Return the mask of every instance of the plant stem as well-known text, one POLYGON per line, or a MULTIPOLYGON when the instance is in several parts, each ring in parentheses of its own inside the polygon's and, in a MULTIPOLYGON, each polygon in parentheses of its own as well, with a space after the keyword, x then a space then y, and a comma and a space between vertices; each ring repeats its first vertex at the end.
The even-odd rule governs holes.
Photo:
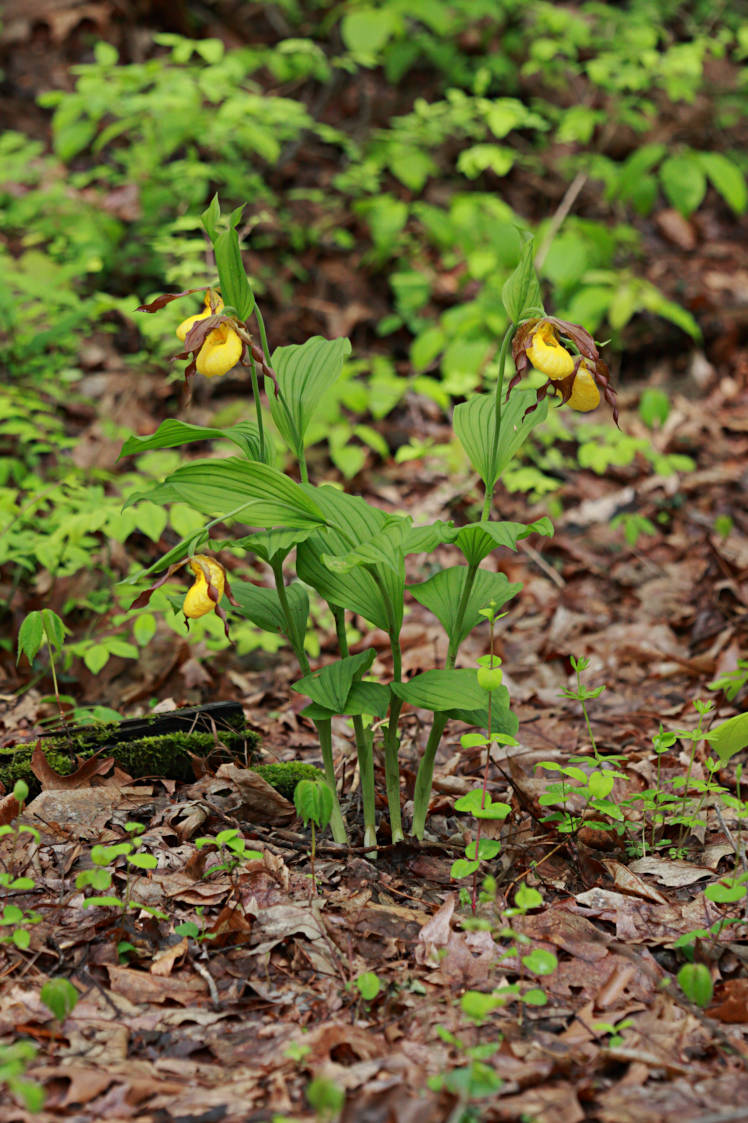
MULTIPOLYGON (((352 718, 358 757, 363 809, 364 829, 364 845, 376 846, 375 793, 373 754, 371 735, 365 728, 361 715, 353 715, 352 718)), ((339 648, 342 657, 348 657, 349 651, 345 623, 345 614, 343 608, 331 604, 335 622, 339 648)))
POLYGON ((594 756, 597 764, 602 765, 603 763, 599 755, 592 729, 585 701, 581 701, 581 706, 594 756))
MULTIPOLYGON (((489 462, 492 467, 495 465, 499 444, 502 420, 502 400, 506 361, 509 347, 516 331, 515 323, 510 323, 503 338, 499 356, 499 370, 496 388, 495 401, 495 414, 491 456, 489 462)), ((493 490, 497 477, 486 487, 486 491, 481 521, 488 519, 490 515, 490 510, 493 497, 493 490)))
MULTIPOLYGON (((481 802, 481 809, 485 809, 490 761, 490 755, 492 731, 492 711, 493 691, 488 692, 488 721, 487 726, 488 742, 486 748, 486 758, 483 778, 481 802)), ((478 868, 473 875, 472 898, 471 903, 473 915, 476 911, 477 901, 477 894, 478 868)), ((475 849, 475 860, 480 862, 479 853, 482 825, 482 819, 479 818, 476 832, 475 849)), ((494 632, 495 620, 491 617, 490 624, 490 665, 493 666, 494 656, 494 632)))
MULTIPOLYGON (((700 735, 702 731, 702 727, 703 717, 700 715, 697 727, 692 736, 692 747, 690 755, 686 778, 683 790, 683 796, 680 807, 680 817, 685 818, 690 780, 696 751, 697 743, 703 739, 700 735)), ((686 824, 682 824, 680 835, 680 844, 683 844, 688 835, 688 828, 686 824)))
MULTIPOLYGON (((333 807, 330 824, 334 841, 347 844, 348 838, 338 798, 332 751, 331 719, 316 719, 314 723, 319 737, 326 779, 333 795, 333 807)), ((277 593, 286 624, 286 635, 292 646, 302 672, 306 675, 310 670, 310 664, 302 645, 295 637, 292 617, 283 579, 282 561, 277 554, 271 563, 277 593)))
MULTIPOLYGON (((294 448, 299 466, 301 480, 305 483, 309 482, 308 470, 306 462, 303 440, 297 429, 295 421, 279 385, 277 387, 280 400, 284 408, 289 424, 294 436, 294 448)), ((267 366, 271 366, 270 353, 266 329, 259 305, 255 303, 254 312, 259 328, 261 343, 267 366)))
POLYGON ((343 844, 347 844, 348 838, 338 799, 332 751, 331 719, 316 719, 315 724, 319 736, 325 774, 326 779, 332 791, 333 797, 333 807, 330 821, 330 825, 334 841, 343 844))
POLYGON ((250 350, 249 354, 250 370, 253 393, 255 404, 258 430, 259 442, 260 459, 262 463, 266 463, 264 426, 261 406, 259 385, 255 361, 250 350))
MULTIPOLYGON (((444 712, 435 713, 425 749, 417 773, 414 790, 414 806, 412 835, 420 839, 423 838, 432 786, 435 758, 448 718, 444 712)), ((463 589, 457 611, 455 627, 449 642, 445 663, 445 670, 453 669, 459 645, 458 640, 470 595, 478 568, 478 562, 469 564, 467 569, 463 589)))
MULTIPOLYGON (((398 724, 403 701, 392 693, 387 728, 384 738, 385 768, 385 778, 393 844, 400 842, 404 837, 402 826, 400 799, 400 776, 398 755, 399 747, 398 724)), ((390 640, 393 657, 393 678, 395 682, 402 682, 401 653, 398 633, 393 630, 390 634, 390 640)))
MULTIPOLYGON (((414 790, 414 813, 412 834, 419 839, 423 838, 432 785, 435 758, 447 720, 445 713, 436 713, 418 770, 414 790)), ((453 669, 459 647, 459 636, 479 565, 476 561, 469 564, 457 612, 453 633, 450 637, 444 669, 453 669)), ((499 370, 495 398, 496 402, 491 464, 495 462, 499 443, 502 420, 502 400, 506 361, 509 347, 516 331, 516 325, 510 322, 502 341, 499 358, 499 370)), ((483 508, 480 521, 489 520, 494 487, 486 486, 483 508)))

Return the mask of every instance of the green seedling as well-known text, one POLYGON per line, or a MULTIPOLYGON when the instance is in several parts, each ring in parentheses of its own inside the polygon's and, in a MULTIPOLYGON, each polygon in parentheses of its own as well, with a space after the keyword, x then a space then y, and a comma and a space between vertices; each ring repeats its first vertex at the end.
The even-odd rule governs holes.
MULTIPOLYGON (((544 990, 536 985, 527 985, 527 974, 541 977, 553 974, 558 966, 558 960, 554 954, 542 948, 530 948, 530 938, 511 924, 513 919, 541 906, 544 901, 539 891, 522 883, 516 888, 513 907, 502 907, 495 922, 482 919, 473 919, 462 921, 465 928, 480 928, 490 931, 500 947, 498 962, 503 963, 510 959, 517 960, 519 981, 486 992, 467 990, 460 1000, 463 1015, 481 1025, 493 1011, 504 1007, 511 1002, 519 1002, 521 1012, 525 1005, 541 1006, 548 1002, 544 990)), ((484 881, 481 899, 486 902, 494 901, 496 896, 496 882, 489 876, 484 881)))
POLYGON ((310 859, 312 884, 316 893, 317 889, 315 872, 316 830, 324 830, 330 822, 334 804, 333 793, 326 781, 302 780, 298 784, 294 793, 294 805, 305 826, 311 822, 311 838, 310 859))
POLYGON ((443 1026, 437 1025, 436 1032, 445 1043, 451 1046, 466 1061, 442 1074, 430 1077, 427 1081, 428 1087, 435 1092, 447 1091, 457 1098, 457 1106, 449 1118, 475 1120, 481 1117, 473 1113, 472 1102, 497 1095, 505 1082, 487 1062, 501 1047, 501 1040, 469 1046, 443 1026))
POLYGON ((46 1096, 44 1089, 34 1081, 26 1079, 24 1075, 28 1066, 36 1057, 39 1048, 31 1042, 23 1040, 7 1045, 0 1045, 0 1087, 5 1086, 15 1098, 23 1104, 27 1111, 36 1113, 42 1110, 46 1096))
POLYGON ((686 997, 697 1006, 703 1008, 709 1005, 713 996, 713 983, 708 967, 702 963, 687 963, 682 966, 678 972, 677 979, 678 983, 686 997))
POLYGON ((626 1029, 631 1027, 634 1023, 633 1019, 627 1018, 615 1024, 604 1022, 600 1022, 594 1023, 592 1027, 595 1032, 607 1035, 607 1045, 610 1047, 618 1047, 624 1043, 623 1032, 626 1029))
POLYGON ((366 972, 359 975, 355 980, 355 985, 362 999, 366 1002, 372 1002, 379 995, 382 985, 379 976, 374 972, 366 972))
POLYGON ((748 682, 748 659, 738 659, 735 671, 726 672, 709 684, 709 690, 722 690, 729 701, 733 701, 748 682))
MULTIPOLYGON (((2 858, 2 868, 0 872, 0 886, 6 891, 24 892, 35 889, 35 881, 20 871, 26 868, 31 857, 28 846, 23 846, 23 836, 28 835, 37 847, 40 840, 39 832, 33 827, 19 821, 29 793, 28 785, 19 779, 14 786, 12 794, 18 805, 18 814, 12 823, 0 825, 0 838, 8 837, 12 840, 9 853, 2 858)), ((29 927, 39 923, 42 918, 38 912, 6 902, 0 915, 0 928, 12 928, 7 935, 0 935, 0 943, 11 943, 20 950, 28 950, 31 938, 29 927)))
POLYGON ((19 630, 17 644, 17 662, 23 654, 32 665, 42 645, 46 645, 56 702, 62 724, 66 727, 66 719, 60 694, 56 670, 55 657, 62 653, 65 637, 69 631, 56 613, 49 609, 31 611, 23 621, 19 630))
POLYGON ((326 1078, 318 1077, 308 1083, 306 1090, 306 1096, 310 1105, 315 1111, 319 1120, 324 1121, 331 1121, 337 1117, 345 1102, 345 1093, 343 1089, 326 1078))
POLYGON ((243 862, 262 860, 262 851, 248 847, 245 839, 241 836, 237 828, 229 828, 213 836, 201 836, 195 840, 195 848, 214 847, 218 850, 220 859, 219 863, 212 866, 204 872, 203 877, 208 877, 218 872, 226 872, 233 873, 243 862))
POLYGON ((61 1025, 69 1015, 75 1009, 80 997, 76 988, 66 977, 52 977, 43 984, 40 993, 41 1000, 46 1006, 61 1025))
POLYGON ((87 897, 83 904, 85 908, 96 907, 110 907, 120 909, 123 914, 130 910, 142 910, 159 919, 168 919, 168 915, 161 910, 131 899, 133 870, 154 870, 158 864, 156 857, 141 850, 142 842, 138 839, 145 829, 142 823, 131 821, 125 824, 125 829, 131 837, 128 841, 109 846, 95 845, 89 853, 95 868, 82 871, 76 878, 76 888, 90 888, 98 891, 97 895, 87 897), (112 884, 114 867, 120 857, 125 859, 126 882, 124 896, 120 898, 112 894, 100 895, 102 891, 109 889, 112 884))

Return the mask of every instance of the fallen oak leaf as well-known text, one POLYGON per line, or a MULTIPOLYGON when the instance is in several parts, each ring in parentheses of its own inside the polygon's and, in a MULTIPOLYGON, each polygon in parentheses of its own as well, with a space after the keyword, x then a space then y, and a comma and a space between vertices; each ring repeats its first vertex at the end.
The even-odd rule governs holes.
POLYGON ((20 814, 21 806, 12 792, 0 799, 0 826, 9 824, 20 814))
POLYGON ((67 790, 93 786, 89 782, 96 776, 105 774, 115 762, 113 757, 101 758, 100 754, 103 750, 82 763, 74 772, 67 775, 61 775, 50 765, 44 752, 37 742, 37 747, 33 751, 30 764, 31 770, 40 782, 43 790, 67 790))

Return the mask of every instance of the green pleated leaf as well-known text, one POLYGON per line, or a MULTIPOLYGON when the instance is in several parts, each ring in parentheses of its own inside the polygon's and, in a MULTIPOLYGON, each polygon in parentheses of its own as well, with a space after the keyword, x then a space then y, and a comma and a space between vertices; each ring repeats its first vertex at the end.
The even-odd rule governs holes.
POLYGON ((323 561, 333 572, 344 574, 362 566, 385 566, 397 574, 401 571, 403 564, 403 543, 410 526, 410 520, 399 516, 388 516, 376 536, 342 555, 323 555, 323 561))
POLYGON ((324 395, 339 378, 345 358, 351 351, 350 341, 344 337, 330 340, 315 335, 301 345, 293 345, 277 348, 272 355, 272 364, 285 401, 285 406, 276 393, 270 380, 266 378, 266 389, 273 419, 279 431, 291 450, 298 453, 302 450, 297 447, 296 435, 303 442, 304 435, 324 395), (286 406, 291 413, 292 423, 286 411, 286 406))
MULTIPOLYGON (((363 681, 353 683, 345 703, 339 712, 347 716, 368 715, 379 718, 385 718, 389 708, 391 695, 389 687, 379 683, 363 681)), ((301 712, 313 720, 327 720, 337 715, 336 711, 327 708, 313 702, 301 712)))
POLYGON ((369 669, 376 656, 376 649, 370 648, 363 652, 338 660, 307 675, 292 685, 294 690, 309 697, 316 703, 337 714, 343 713, 353 682, 369 669))
POLYGON ((239 547, 253 553, 262 560, 270 564, 279 558, 283 560, 295 546, 306 540, 313 531, 311 527, 301 529, 287 530, 273 530, 257 532, 253 534, 217 543, 216 547, 225 546, 239 547))
POLYGON ((294 805, 305 826, 311 820, 321 829, 325 829, 329 823, 335 802, 332 790, 325 780, 315 780, 303 779, 296 786, 294 793, 294 805))
POLYGON ((300 484, 301 488, 324 514, 326 524, 343 535, 350 549, 376 536, 388 518, 387 514, 357 496, 350 495, 330 485, 315 486, 308 484, 300 484))
POLYGON ((431 553, 440 545, 453 542, 457 535, 458 531, 451 522, 448 523, 438 519, 435 523, 425 526, 410 527, 404 539, 404 554, 431 553))
POLYGON ((345 553, 345 544, 337 532, 331 530, 312 535, 297 547, 296 568, 299 578, 317 591, 319 595, 331 604, 362 616, 370 623, 384 631, 388 631, 388 618, 384 598, 372 575, 364 569, 358 569, 349 574, 332 573, 322 558, 336 552, 345 553))
POLYGON ((153 434, 141 437, 134 435, 129 437, 124 443, 119 457, 137 454, 152 449, 177 447, 194 442, 212 439, 225 439, 231 441, 239 447, 249 460, 260 460, 260 447, 257 427, 253 422, 244 421, 224 429, 195 425, 172 419, 168 419, 161 424, 153 434))
POLYGON ((433 612, 444 628, 449 638, 461 644, 474 627, 483 620, 479 610, 493 600, 498 609, 522 589, 521 583, 511 583, 503 573, 492 573, 485 570, 478 570, 466 607, 461 628, 457 633, 457 616, 468 569, 462 565, 440 571, 424 583, 408 586, 409 591, 417 601, 433 612))
POLYGON ((385 598, 391 603, 394 626, 398 631, 402 623, 405 579, 404 565, 378 564, 376 568, 376 581, 366 568, 359 568, 347 573, 333 573, 322 559, 322 555, 343 556, 356 547, 376 540, 390 517, 358 497, 348 495, 328 485, 316 488, 301 484, 303 490, 312 497, 323 513, 330 530, 313 535, 297 550, 297 571, 301 579, 312 585, 326 600, 360 614, 377 626, 389 632, 390 627, 385 598))
MULTIPOLYGON (((510 698, 506 687, 502 686, 491 692, 491 703, 490 725, 492 735, 505 734, 514 738, 518 730, 518 720, 515 714, 510 710, 510 698)), ((487 732, 489 727, 489 716, 487 704, 487 697, 484 692, 484 700, 482 706, 476 709, 466 706, 458 707, 447 711, 449 717, 462 722, 467 725, 477 727, 487 732)))
POLYGON ((531 524, 524 524, 513 522, 493 522, 487 521, 471 524, 460 529, 455 539, 456 544, 470 564, 476 564, 498 547, 504 547, 516 551, 518 541, 527 537, 534 532, 548 537, 553 534, 553 526, 548 517, 544 516, 531 524))
MULTIPOLYGON (((149 567, 123 580, 119 584, 132 584, 141 581, 144 577, 163 570, 185 558, 201 551, 201 547, 208 541, 209 533, 207 529, 201 529, 181 541, 149 567)), ((216 543, 217 549, 222 543, 216 543)))
POLYGON ((485 708, 486 694, 478 685, 475 669, 442 669, 428 671, 418 675, 404 683, 392 683, 391 689, 402 700, 414 706, 437 712, 466 707, 472 710, 479 710, 485 708))
POLYGON ((240 515, 243 521, 259 527, 305 528, 324 524, 324 516, 320 509, 301 487, 282 473, 264 464, 233 458, 217 461, 195 461, 179 468, 163 482, 169 493, 200 511, 213 517, 240 515))
MULTIPOLYGON (((488 730, 487 694, 478 686, 475 669, 453 669, 428 671, 416 676, 408 682, 391 684, 392 691, 403 700, 416 707, 445 713, 451 718, 488 730)), ((511 712, 509 694, 506 687, 501 686, 491 693, 491 733, 503 733, 514 737, 519 729, 516 715, 511 712)))
POLYGON ((534 427, 543 421, 547 415, 548 403, 547 399, 537 405, 535 391, 514 389, 502 410, 502 420, 499 440, 495 451, 493 446, 496 409, 495 394, 477 394, 455 407, 453 418, 454 430, 474 469, 478 472, 488 491, 492 490, 504 469, 525 441, 534 427))
POLYGON ((508 316, 512 323, 517 324, 522 320, 544 315, 543 301, 534 265, 534 240, 530 238, 524 243, 518 264, 503 286, 502 293, 502 301, 508 316))
POLYGON ((235 308, 240 320, 245 321, 254 309, 255 300, 243 265, 237 232, 233 228, 219 234, 213 243, 222 296, 226 306, 235 308))
POLYGON ((304 586, 299 582, 294 582, 287 586, 285 591, 292 620, 293 635, 288 635, 288 625, 276 589, 259 587, 245 581, 231 581, 231 591, 238 604, 234 611, 265 631, 286 635, 295 643, 303 643, 309 611, 309 598, 304 586))

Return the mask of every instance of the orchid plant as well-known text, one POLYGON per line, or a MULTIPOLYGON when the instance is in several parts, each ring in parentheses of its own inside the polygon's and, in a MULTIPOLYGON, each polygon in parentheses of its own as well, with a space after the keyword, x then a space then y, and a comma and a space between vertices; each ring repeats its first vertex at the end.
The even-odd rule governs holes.
MULTIPOLYGON (((228 628, 227 608, 261 628, 284 635, 294 652, 302 674, 293 688, 311 699, 304 712, 317 728, 326 776, 334 796, 330 827, 337 842, 348 841, 338 797, 332 750, 332 719, 340 714, 352 718, 360 771, 364 846, 376 846, 374 740, 381 737, 391 840, 403 840, 399 757, 401 712, 406 705, 432 712, 432 724, 415 782, 412 835, 423 838, 430 798, 435 757, 448 720, 491 729, 492 734, 513 739, 518 725, 504 684, 484 682, 476 668, 456 667, 460 645, 484 618, 487 604, 494 613, 518 593, 521 585, 480 565, 497 548, 516 550, 517 542, 531 534, 552 535, 548 518, 528 524, 491 519, 496 482, 534 426, 544 420, 552 397, 582 411, 597 407, 602 393, 618 417, 608 372, 592 336, 580 326, 546 316, 534 267, 532 240, 525 241, 519 263, 503 288, 503 299, 510 323, 501 343, 496 391, 474 395, 454 409, 454 430, 484 486, 481 519, 460 528, 445 520, 416 526, 410 516, 385 511, 334 486, 310 483, 304 441, 318 402, 340 375, 351 345, 347 339, 310 338, 303 344, 269 349, 266 328, 242 262, 237 230, 241 209, 222 219, 217 196, 201 217, 215 254, 218 288, 205 292, 203 309, 185 319, 176 332, 185 345, 178 358, 187 359, 186 376, 216 377, 236 368, 249 371, 256 416, 224 429, 206 428, 167 419, 152 436, 128 438, 122 455, 220 437, 235 443, 239 454, 225 459, 197 459, 181 465, 161 483, 128 501, 186 502, 209 520, 146 572, 166 571, 133 602, 138 608, 183 565, 196 577, 182 604, 187 620, 215 610, 228 628), (432 612, 443 626, 448 642, 444 666, 404 679, 400 639, 408 595, 432 612), (244 528, 231 542, 267 565, 274 588, 234 579, 230 589, 224 567, 212 554, 230 543, 209 539, 216 526, 232 523, 244 528), (313 669, 305 650, 310 588, 330 606, 335 623, 340 658, 313 669), (387 633, 391 657, 391 680, 383 683, 366 677, 376 656, 373 645, 351 652, 348 640, 353 617, 387 633), (407 582, 405 561, 410 555, 431 554, 441 545, 452 545, 462 560, 421 581, 407 582), (299 482, 275 465, 261 410, 261 378, 272 422, 295 462, 299 482), (519 384, 530 365, 548 377, 545 385, 529 390, 519 384), (510 345, 516 372, 503 392, 510 345)), ((158 296, 139 310, 151 313, 198 290, 158 296)))

